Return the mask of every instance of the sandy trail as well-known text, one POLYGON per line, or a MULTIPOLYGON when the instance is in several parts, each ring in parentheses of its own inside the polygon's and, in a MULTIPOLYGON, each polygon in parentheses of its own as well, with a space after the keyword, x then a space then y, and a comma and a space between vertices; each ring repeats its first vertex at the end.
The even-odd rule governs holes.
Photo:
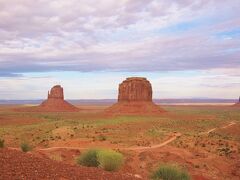
MULTIPOLYGON (((135 151, 142 150, 154 149, 157 148, 162 147, 170 143, 176 139, 176 138, 181 136, 181 133, 175 133, 172 137, 165 141, 160 144, 155 145, 146 147, 146 146, 131 147, 127 148, 122 148, 120 147, 116 149, 123 150, 137 150, 135 151)), ((79 147, 49 147, 51 148, 37 149, 39 151, 46 151, 60 149, 67 149, 84 150, 89 148, 87 147, 81 147, 83 148, 79 147)))
POLYGON ((162 147, 170 143, 176 139, 177 138, 181 136, 183 134, 179 133, 175 133, 174 136, 160 144, 155 145, 147 147, 137 147, 123 148, 121 149, 128 150, 137 150, 135 151, 139 150, 143 150, 154 149, 162 147))
POLYGON ((219 128, 214 128, 209 130, 206 132, 201 133, 202 135, 211 133, 212 132, 218 129, 224 129, 236 124, 235 122, 231 122, 227 125, 219 128))

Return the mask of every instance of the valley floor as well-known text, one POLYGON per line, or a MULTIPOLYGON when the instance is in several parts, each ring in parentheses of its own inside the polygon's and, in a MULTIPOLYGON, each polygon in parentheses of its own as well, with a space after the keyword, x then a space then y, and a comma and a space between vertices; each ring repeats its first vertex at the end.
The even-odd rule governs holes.
MULTIPOLYGON (((0 106, 0 138, 5 140, 6 148, 0 151, 0 160, 1 164, 5 164, 1 170, 0 177, 6 179, 8 173, 13 172, 12 177, 23 175, 25 177, 35 176, 46 179, 49 174, 59 174, 58 178, 62 176, 67 179, 76 179, 73 177, 80 177, 78 172, 89 171, 96 171, 96 175, 101 178, 116 176, 110 179, 133 178, 149 179, 149 175, 159 164, 166 163, 177 164, 188 170, 193 179, 240 179, 240 109, 235 107, 227 106, 162 106, 168 112, 158 116, 113 116, 104 114, 103 111, 107 106, 88 106, 79 106, 80 111, 72 113, 57 113, 21 112, 14 110, 23 106, 0 106), (118 172, 112 173, 102 171, 104 170, 76 166, 75 158, 88 148, 97 148, 95 147, 113 149, 124 154, 125 160, 124 166, 118 172), (40 163, 32 166, 41 166, 41 161, 48 164, 50 168, 45 167, 29 174, 27 165, 32 163, 32 159, 37 158, 40 163), (19 146, 22 142, 26 142, 32 146, 33 150, 26 154, 20 152, 19 146), (65 177, 64 173, 61 169, 64 165, 72 172, 70 176, 65 177), (41 177, 41 173, 46 174, 46 177, 41 177), (20 163, 20 156, 24 162, 20 163), (99 173, 105 176, 97 175, 99 173)), ((55 177, 49 176, 50 179, 55 177)))

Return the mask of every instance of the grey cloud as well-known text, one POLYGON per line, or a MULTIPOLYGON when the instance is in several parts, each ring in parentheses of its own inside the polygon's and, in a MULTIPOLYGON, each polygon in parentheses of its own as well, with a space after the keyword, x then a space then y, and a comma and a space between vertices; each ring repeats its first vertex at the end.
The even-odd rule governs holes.
MULTIPOLYGON (((196 1, 185 0, 168 2, 155 0, 141 0, 117 1, 113 0, 89 1, 85 0, 79 1, 75 0, 69 1, 49 1, 45 0, 37 1, 26 0, 18 1, 0 1, 0 76, 16 76, 26 72, 71 71, 164 71, 187 70, 239 67, 240 49, 233 52, 227 50, 240 48, 240 41, 236 39, 228 40, 222 40, 212 37, 214 32, 226 24, 237 23, 230 18, 220 24, 194 31, 188 31, 189 34, 175 34, 170 36, 152 35, 152 31, 163 26, 162 22, 171 24, 178 23, 204 15, 207 16, 206 11, 210 8, 216 9, 216 7, 229 10, 232 7, 238 8, 237 1, 231 0, 225 3, 229 3, 229 7, 225 8, 224 3, 214 0, 209 1, 203 0, 196 1), (110 42, 105 42, 108 37, 110 42)), ((221 15, 214 11, 216 16, 221 15)))

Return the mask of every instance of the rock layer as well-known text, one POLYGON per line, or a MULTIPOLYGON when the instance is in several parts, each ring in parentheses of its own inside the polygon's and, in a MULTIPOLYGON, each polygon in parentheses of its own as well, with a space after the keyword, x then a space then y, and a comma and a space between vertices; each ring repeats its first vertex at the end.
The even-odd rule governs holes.
POLYGON ((119 89, 118 102, 135 101, 147 101, 151 102, 152 100, 152 87, 149 81, 145 78, 133 77, 135 78, 128 78, 119 85, 119 89))
POLYGON ((166 111, 164 110, 157 105, 152 102, 152 88, 151 84, 146 78, 138 77, 130 77, 132 78, 128 78, 122 82, 119 86, 118 98, 118 102, 105 110, 106 114, 133 115, 139 115, 152 114, 152 115, 156 114, 160 114, 166 111))

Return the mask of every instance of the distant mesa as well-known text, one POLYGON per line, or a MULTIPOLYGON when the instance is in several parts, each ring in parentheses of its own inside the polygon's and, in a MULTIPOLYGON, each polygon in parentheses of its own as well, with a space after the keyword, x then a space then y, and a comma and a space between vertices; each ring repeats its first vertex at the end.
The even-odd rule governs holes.
POLYGON ((44 101, 38 106, 34 107, 29 107, 15 109, 18 111, 41 112, 74 112, 79 111, 79 109, 71 104, 64 100, 64 92, 63 88, 59 85, 55 85, 55 86, 51 88, 50 92, 48 92, 48 99, 44 101))
POLYGON ((237 102, 232 106, 239 107, 240 107, 240 96, 238 102, 237 102))
POLYGON ((54 112, 71 112, 78 111, 79 109, 71 104, 64 100, 64 93, 63 88, 59 85, 55 85, 48 93, 48 99, 42 102, 37 108, 39 111, 54 112))
POLYGON ((105 112, 109 114, 130 115, 152 114, 152 115, 156 114, 160 114, 166 111, 164 110, 157 105, 153 103, 152 98, 152 88, 151 84, 146 78, 140 77, 130 77, 123 81, 119 86, 118 98, 118 102, 105 110, 105 112))

